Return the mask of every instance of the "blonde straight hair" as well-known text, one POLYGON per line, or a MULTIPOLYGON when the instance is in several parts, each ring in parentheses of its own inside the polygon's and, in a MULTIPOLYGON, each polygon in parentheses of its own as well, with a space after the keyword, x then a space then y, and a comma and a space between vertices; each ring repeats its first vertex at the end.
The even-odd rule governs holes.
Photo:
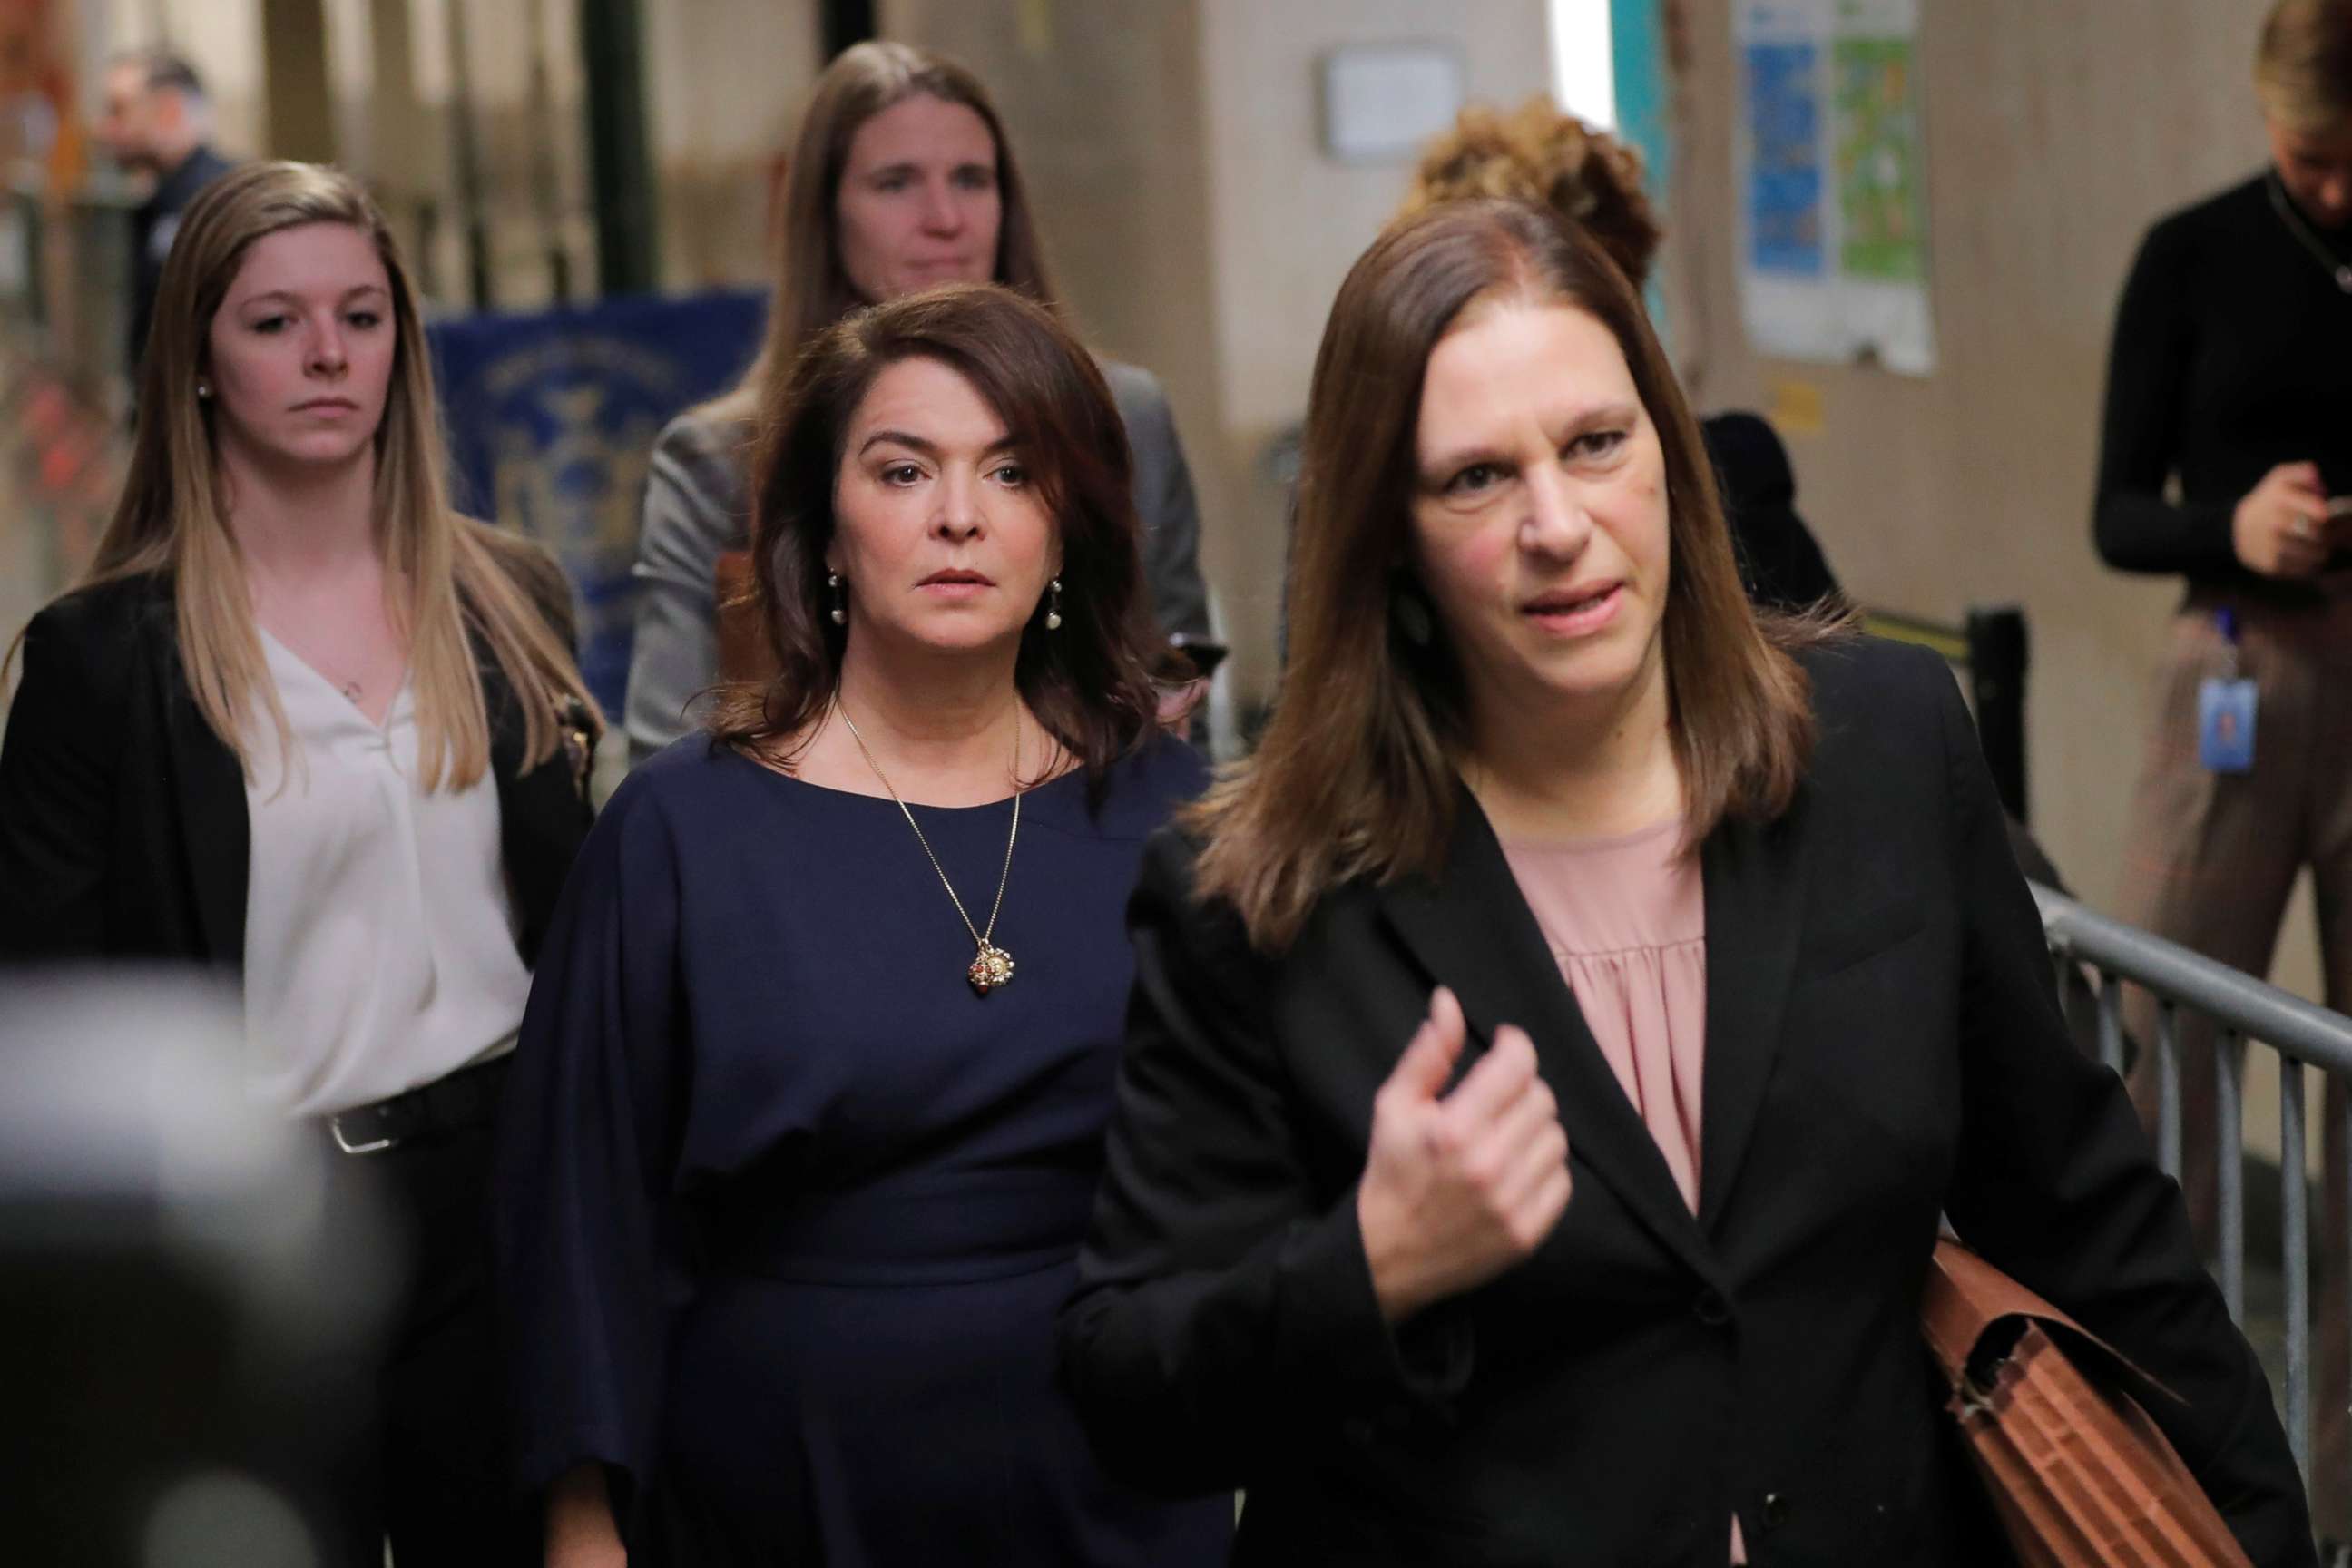
POLYGON ((489 765, 489 723, 474 638, 501 670, 523 711, 527 768, 543 763, 562 743, 559 710, 575 701, 596 712, 569 651, 540 606, 562 584, 542 552, 526 541, 455 514, 445 493, 446 458, 415 289, 382 214, 356 180, 341 171, 296 162, 246 163, 208 186, 187 209, 162 273, 143 368, 134 447, 123 493, 79 588, 145 574, 167 574, 175 597, 177 647, 185 680, 208 725, 252 774, 244 728, 249 704, 257 700, 276 728, 282 756, 295 754, 292 733, 261 651, 211 426, 214 405, 195 394, 207 373, 210 327, 251 246, 267 235, 320 222, 352 226, 371 237, 388 276, 396 338, 385 409, 374 439, 373 531, 394 590, 390 611, 409 648, 423 787, 465 789, 480 780, 489 765))
POLYGON ((2260 37, 2253 74, 2257 95, 2265 111, 2288 130, 2300 134, 2334 135, 2352 124, 2352 0, 2279 0, 2269 12, 2260 37))

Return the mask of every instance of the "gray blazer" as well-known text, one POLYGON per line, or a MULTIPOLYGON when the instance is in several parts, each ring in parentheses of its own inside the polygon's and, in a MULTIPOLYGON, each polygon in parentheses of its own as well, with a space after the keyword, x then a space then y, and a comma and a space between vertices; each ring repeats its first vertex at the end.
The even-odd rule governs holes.
MULTIPOLYGON (((687 706, 716 680, 718 663, 714 578, 719 554, 747 541, 750 523, 746 458, 740 431, 689 412, 672 421, 658 437, 651 456, 636 562, 635 638, 624 722, 633 765, 692 728, 687 706)), ((1134 500, 1143 528, 1142 563, 1155 616, 1163 631, 1202 640, 1210 636, 1206 591, 1197 563, 1199 513, 1188 467, 1163 390, 1150 372, 1105 359, 1099 362, 1126 426, 1134 458, 1134 500)))

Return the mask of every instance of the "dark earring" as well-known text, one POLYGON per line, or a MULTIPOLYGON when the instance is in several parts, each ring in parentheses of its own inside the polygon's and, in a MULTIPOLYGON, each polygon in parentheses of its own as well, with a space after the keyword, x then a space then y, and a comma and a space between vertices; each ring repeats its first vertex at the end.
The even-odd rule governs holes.
POLYGON ((1409 643, 1421 647, 1427 647, 1433 639, 1433 630, 1428 607, 1412 589, 1400 588, 1392 593, 1390 603, 1391 617, 1397 630, 1409 643))
POLYGON ((840 574, 828 573, 827 585, 832 600, 829 616, 835 625, 845 625, 847 619, 845 598, 840 574))
POLYGON ((1051 580, 1049 584, 1050 598, 1045 625, 1049 631, 1059 629, 1064 621, 1060 607, 1061 584, 1057 577, 1051 580))

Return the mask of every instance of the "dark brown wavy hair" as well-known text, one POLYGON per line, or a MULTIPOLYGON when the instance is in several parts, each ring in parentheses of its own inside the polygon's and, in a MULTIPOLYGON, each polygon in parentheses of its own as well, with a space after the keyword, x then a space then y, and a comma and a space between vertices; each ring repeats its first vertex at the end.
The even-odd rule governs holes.
POLYGON ((1142 588, 1129 447, 1117 406, 1096 363, 1046 307, 998 285, 950 284, 856 311, 817 336, 790 363, 772 365, 761 395, 753 470, 751 548, 764 637, 777 673, 767 681, 722 687, 710 727, 722 742, 774 756, 777 743, 803 744, 835 696, 849 629, 829 620, 824 557, 835 527, 833 500, 848 431, 866 395, 886 367, 907 359, 932 359, 963 375, 1001 417, 1056 522, 1062 552, 1061 627, 1048 632, 1038 611, 1024 632, 1014 674, 1021 695, 1045 728, 1086 767, 1098 794, 1108 768, 1156 724, 1157 692, 1148 670, 1160 641, 1142 588))
POLYGON ((1741 587, 1727 524, 1696 426, 1635 293, 1600 244, 1546 205, 1488 199, 1451 202, 1391 225, 1359 260, 1341 287, 1321 343, 1308 396, 1287 612, 1291 637, 1281 700, 1255 757, 1226 773, 1189 818, 1207 837, 1195 879, 1200 896, 1231 901, 1261 949, 1286 946, 1323 894, 1349 879, 1440 872, 1459 803, 1456 763, 1468 755, 1467 700, 1458 662, 1414 566, 1410 510, 1424 372, 1433 350, 1475 302, 1517 299, 1561 303, 1591 314, 1614 336, 1660 440, 1667 485, 1670 568, 1662 630, 1672 745, 1685 783, 1687 840, 1696 844, 1728 816, 1768 820, 1787 809, 1810 756, 1813 730, 1807 681, 1791 651, 1837 632, 1831 621, 1758 616, 1741 587))

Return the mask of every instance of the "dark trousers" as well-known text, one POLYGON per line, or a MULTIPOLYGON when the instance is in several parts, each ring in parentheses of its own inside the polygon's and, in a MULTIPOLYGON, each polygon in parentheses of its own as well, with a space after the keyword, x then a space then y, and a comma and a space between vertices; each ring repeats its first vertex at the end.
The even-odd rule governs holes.
POLYGON ((411 1139, 379 1153, 334 1156, 334 1182, 361 1190, 388 1218, 396 1279, 381 1356, 369 1365, 345 1364, 326 1373, 371 1412, 344 1467, 337 1504, 345 1524, 338 1560, 380 1568, 387 1535, 395 1568, 446 1568, 538 1563, 541 1555, 539 1521, 512 1486, 505 1370, 498 1352, 491 1301, 487 1208, 493 1130, 488 1123, 411 1139))

